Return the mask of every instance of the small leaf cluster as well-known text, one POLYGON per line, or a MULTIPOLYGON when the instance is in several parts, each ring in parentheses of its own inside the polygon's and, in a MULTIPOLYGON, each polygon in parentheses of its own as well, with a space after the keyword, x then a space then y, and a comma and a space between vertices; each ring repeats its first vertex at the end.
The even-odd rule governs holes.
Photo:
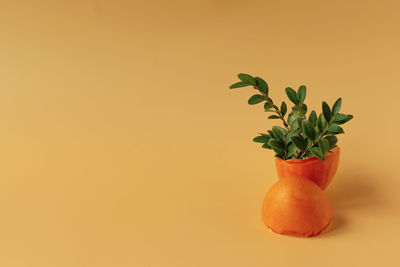
POLYGON ((287 97, 293 105, 290 112, 288 114, 288 107, 285 101, 282 101, 280 105, 276 105, 269 96, 269 88, 265 80, 259 77, 254 77, 248 74, 240 73, 238 77, 240 81, 233 84, 228 88, 232 89, 250 86, 254 88, 257 92, 248 99, 248 104, 253 105, 264 103, 264 111, 268 113, 268 119, 281 120, 283 127, 278 126, 274 126, 265 133, 261 133, 253 139, 254 142, 261 143, 263 148, 268 149, 272 149, 276 154, 275 156, 284 160, 291 159, 304 159, 314 156, 324 161, 326 158, 326 153, 331 152, 331 149, 337 146, 338 139, 337 135, 345 133, 343 129, 340 125, 344 124, 354 117, 351 115, 339 113, 343 99, 339 98, 330 106, 324 100, 322 103, 322 112, 318 115, 313 109, 307 117, 307 106, 304 102, 306 98, 306 86, 302 85, 296 90, 287 86, 285 90, 287 97))

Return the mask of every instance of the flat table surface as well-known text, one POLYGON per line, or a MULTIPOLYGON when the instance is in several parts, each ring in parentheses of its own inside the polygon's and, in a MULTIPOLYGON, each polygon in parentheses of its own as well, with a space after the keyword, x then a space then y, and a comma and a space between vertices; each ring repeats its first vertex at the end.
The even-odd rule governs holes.
POLYGON ((397 1, 190 1, 90 1, 40 1, 5 1, 0 9, 0 178, 0 266, 42 267, 159 266, 399 266, 400 224, 399 104, 400 33, 397 1), (306 102, 310 110, 321 112, 321 101, 327 101, 331 106, 338 97, 343 97, 342 112, 354 115, 354 119, 343 126, 346 134, 338 136, 341 156, 338 172, 326 192, 334 208, 335 217, 327 230, 315 238, 303 238, 279 235, 268 230, 261 221, 261 205, 266 192, 277 180, 273 153, 252 142, 253 137, 280 122, 266 119, 262 106, 249 106, 246 101, 253 93, 251 88, 229 90, 228 86, 236 81, 239 71, 261 76, 268 82, 271 97, 276 103, 289 102, 283 91, 285 87, 307 86, 306 102))

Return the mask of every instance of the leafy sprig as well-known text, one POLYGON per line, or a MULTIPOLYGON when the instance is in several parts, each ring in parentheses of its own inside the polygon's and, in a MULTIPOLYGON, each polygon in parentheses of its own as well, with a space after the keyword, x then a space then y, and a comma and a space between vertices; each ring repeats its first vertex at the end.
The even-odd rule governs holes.
POLYGON ((248 104, 253 105, 259 104, 264 102, 264 111, 272 114, 268 116, 268 119, 280 119, 284 127, 274 126, 266 133, 262 133, 253 139, 254 142, 261 143, 263 148, 272 149, 276 154, 275 156, 285 160, 288 159, 302 159, 315 156, 324 161, 327 153, 333 148, 337 146, 338 139, 336 135, 344 133, 341 125, 351 120, 354 116, 339 113, 342 102, 341 98, 337 99, 331 108, 326 102, 322 102, 322 112, 317 116, 316 111, 311 111, 307 119, 307 106, 304 102, 306 98, 306 86, 301 85, 296 92, 293 88, 287 87, 285 90, 287 96, 293 105, 290 113, 285 117, 288 111, 287 103, 283 100, 280 106, 275 105, 273 101, 269 96, 269 88, 265 80, 259 77, 254 77, 248 74, 240 73, 238 77, 240 81, 231 85, 229 88, 234 89, 248 86, 252 86, 258 93, 251 96, 248 100, 248 104))

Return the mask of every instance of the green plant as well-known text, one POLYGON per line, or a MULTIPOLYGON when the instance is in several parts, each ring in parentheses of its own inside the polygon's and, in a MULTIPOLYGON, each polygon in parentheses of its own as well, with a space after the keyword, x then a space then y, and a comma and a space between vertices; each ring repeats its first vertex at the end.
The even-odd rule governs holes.
POLYGON ((338 113, 341 107, 342 99, 340 98, 333 104, 332 109, 326 102, 322 102, 322 113, 317 116, 316 111, 311 111, 307 117, 307 106, 304 102, 306 95, 306 86, 302 85, 298 88, 297 92, 293 89, 289 87, 285 89, 287 97, 294 104, 290 113, 285 117, 288 111, 287 104, 282 100, 280 107, 274 104, 273 100, 269 96, 269 88, 267 83, 261 78, 242 73, 237 75, 240 81, 228 87, 232 89, 251 86, 259 92, 248 99, 248 104, 253 105, 264 102, 264 110, 270 114, 267 119, 278 119, 282 121, 284 127, 274 126, 266 133, 262 133, 253 139, 254 142, 261 143, 263 148, 275 150, 276 154, 275 156, 285 160, 288 159, 304 159, 310 157, 315 156, 324 161, 326 153, 336 146, 338 140, 336 135, 345 133, 340 125, 350 121, 354 116, 338 113))

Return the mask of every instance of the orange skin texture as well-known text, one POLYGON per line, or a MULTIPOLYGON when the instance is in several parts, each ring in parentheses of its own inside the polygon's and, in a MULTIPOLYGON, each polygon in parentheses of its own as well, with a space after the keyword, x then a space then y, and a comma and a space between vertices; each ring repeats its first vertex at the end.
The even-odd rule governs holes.
POLYGON ((308 237, 314 236, 320 234, 329 224, 333 217, 333 213, 332 206, 321 188, 311 181, 302 177, 289 176, 279 180, 273 185, 266 195, 263 203, 262 212, 262 218, 265 225, 276 233, 294 235, 308 237))
POLYGON ((293 176, 306 178, 312 180, 316 184, 324 191, 330 183, 332 179, 336 173, 339 163, 340 155, 340 147, 336 147, 331 150, 334 153, 327 153, 325 162, 321 160, 316 157, 312 157, 305 159, 295 159, 283 160, 277 157, 275 161, 279 178, 282 179, 293 176))

